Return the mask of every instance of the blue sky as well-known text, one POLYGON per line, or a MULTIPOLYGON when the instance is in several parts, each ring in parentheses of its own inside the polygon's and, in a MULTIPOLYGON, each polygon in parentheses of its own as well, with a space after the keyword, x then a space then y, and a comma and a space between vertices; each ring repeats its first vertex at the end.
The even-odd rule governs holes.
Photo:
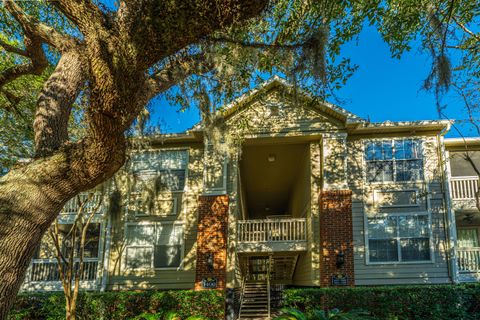
MULTIPOLYGON (((342 101, 339 105, 351 112, 375 122, 388 120, 395 121, 424 120, 439 119, 434 94, 421 89, 424 79, 428 76, 431 66, 431 62, 427 54, 413 50, 404 54, 400 60, 392 58, 388 47, 377 32, 374 27, 366 26, 360 35, 359 41, 353 41, 343 47, 342 54, 350 59, 360 67, 345 86, 336 93, 338 98, 342 101)), ((198 110, 192 108, 183 112, 178 112, 178 107, 170 104, 164 99, 158 98, 152 103, 151 114, 151 124, 160 127, 162 132, 180 132, 190 128, 200 120, 198 110)), ((463 105, 458 96, 450 92, 442 99, 442 104, 448 107, 443 111, 449 119, 464 119, 463 105)), ((116 0, 99 0, 114 10, 116 0)), ((459 126, 464 136, 475 135, 473 131, 459 126)), ((459 136, 454 129, 447 136, 459 136)))
MULTIPOLYGON (((434 94, 421 89, 424 80, 430 72, 431 62, 427 54, 413 50, 403 55, 401 59, 392 59, 389 49, 373 27, 366 27, 362 32, 358 40, 344 46, 342 54, 351 58, 353 63, 360 65, 358 70, 344 87, 337 92, 337 96, 341 101, 340 106, 364 118, 368 118, 372 121, 383 121, 387 120, 396 121, 419 120, 439 119, 434 94)), ((151 124, 160 126, 162 132, 181 132, 193 126, 199 119, 198 110, 190 109, 184 112, 177 112, 177 107, 168 104, 165 100, 160 98, 153 103, 151 110, 151 124)), ((442 104, 447 104, 446 115, 451 119, 457 119, 462 118, 462 102, 451 92, 442 100, 442 104)), ((473 134, 465 130, 463 135, 468 136, 473 134)), ((452 130, 449 136, 459 136, 452 130)))

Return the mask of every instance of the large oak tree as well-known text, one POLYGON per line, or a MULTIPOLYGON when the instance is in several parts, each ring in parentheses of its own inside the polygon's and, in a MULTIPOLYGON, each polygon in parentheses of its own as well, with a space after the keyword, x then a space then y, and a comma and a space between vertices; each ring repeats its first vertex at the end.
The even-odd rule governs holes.
MULTIPOLYGON (((163 94, 183 106, 198 106, 208 124, 216 119, 210 115, 226 101, 240 94, 266 75, 280 73, 308 86, 316 94, 325 98, 345 82, 355 69, 346 58, 339 58, 342 44, 355 38, 366 23, 375 24, 392 49, 393 55, 398 56, 414 44, 432 55, 432 73, 425 85, 439 93, 451 84, 451 73, 473 71, 467 78, 469 86, 478 87, 479 34, 469 26, 478 18, 478 5, 475 1, 459 0, 395 0, 391 1, 371 0, 352 1, 316 0, 119 0, 116 9, 110 9, 94 0, 58 0, 24 1, 4 0, 0 12, 0 53, 10 58, 0 71, 0 96, 15 102, 15 94, 25 96, 25 92, 12 90, 24 76, 41 76, 42 86, 37 98, 32 122, 33 152, 30 161, 17 166, 0 179, 0 319, 5 319, 18 291, 31 258, 41 238, 65 203, 81 191, 88 190, 111 177, 124 163, 126 156, 126 131, 154 97, 163 94), (83 130, 81 135, 73 134, 69 127, 75 105, 79 112, 74 118, 81 118, 83 130), (451 50, 461 52, 460 68, 452 68, 447 54, 451 50)), ((16 108, 0 105, 0 112, 9 113, 16 108)))
POLYGON ((120 2, 118 11, 113 15, 106 12, 89 0, 59 0, 48 3, 77 27, 81 35, 76 37, 69 33, 62 33, 28 14, 15 1, 4 1, 3 5, 21 26, 24 38, 24 48, 7 48, 30 60, 5 70, 0 75, 0 86, 26 74, 41 74, 48 64, 44 43, 54 48, 60 55, 54 71, 44 85, 38 99, 34 124, 35 160, 25 166, 11 171, 0 180, 0 319, 5 319, 23 279, 25 271, 42 236, 67 200, 79 192, 89 189, 111 177, 124 164, 126 141, 124 133, 151 98, 196 71, 195 59, 199 57, 172 59, 159 73, 151 74, 150 69, 157 63, 196 42, 215 31, 259 15, 266 8, 267 0, 177 1, 133 0, 120 2), (68 135, 68 122, 72 106, 86 83, 88 87, 89 101, 85 111, 87 127, 85 136, 80 141, 70 142, 68 135))

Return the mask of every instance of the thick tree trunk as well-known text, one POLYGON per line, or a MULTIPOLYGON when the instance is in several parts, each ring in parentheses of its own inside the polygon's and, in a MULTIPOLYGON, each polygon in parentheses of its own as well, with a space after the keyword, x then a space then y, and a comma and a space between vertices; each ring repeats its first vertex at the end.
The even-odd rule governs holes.
POLYGON ((41 179, 37 179, 35 171, 39 170, 39 177, 45 178, 41 175, 49 169, 42 168, 41 164, 28 166, 33 170, 21 170, 13 171, 0 180, 0 311, 0 319, 6 319, 8 311, 24 278, 25 272, 36 249, 41 240, 43 234, 68 198, 68 195, 62 196, 50 186, 41 184, 41 179))
POLYGON ((28 18, 14 2, 7 2, 7 8, 24 29, 40 36, 63 53, 55 72, 46 84, 39 100, 35 123, 35 144, 38 160, 21 168, 13 170, 0 179, 0 320, 6 319, 20 287, 30 261, 44 233, 54 220, 65 203, 79 192, 90 189, 109 178, 123 165, 125 158, 125 142, 124 133, 149 99, 148 71, 156 63, 170 56, 214 31, 257 15, 265 8, 268 0, 182 1, 164 2, 159 0, 122 2, 116 23, 91 6, 90 2, 58 0, 50 2, 80 27, 84 39, 72 40, 28 18), (88 82, 90 96, 89 105, 85 112, 88 127, 86 137, 78 143, 67 142, 67 122, 73 102, 84 79, 84 67, 87 71, 85 77, 88 82))
POLYGON ((38 160, 21 168, 13 170, 0 179, 0 320, 7 319, 8 312, 24 279, 25 273, 36 249, 39 244, 44 233, 51 225, 66 202, 79 192, 89 189, 111 177, 123 164, 125 157, 125 137, 121 136, 113 136, 96 143, 81 142, 51 157, 38 160))

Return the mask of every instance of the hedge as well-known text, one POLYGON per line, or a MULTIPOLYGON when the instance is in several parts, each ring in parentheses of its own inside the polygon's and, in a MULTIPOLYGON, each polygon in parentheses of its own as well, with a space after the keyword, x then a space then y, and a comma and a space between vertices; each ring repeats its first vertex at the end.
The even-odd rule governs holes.
MULTIPOLYGON (((203 316, 209 319, 224 319, 224 301, 223 292, 214 290, 204 291, 177 290, 169 291, 114 292, 80 293, 77 310, 78 319, 93 320, 122 319, 139 320, 147 318, 138 315, 157 314, 159 319, 163 319, 167 312, 174 310, 183 320, 189 316, 203 316)), ((9 320, 31 319, 54 320, 65 319, 65 301, 63 293, 46 293, 20 294, 10 314, 9 320)))
POLYGON ((363 311, 374 319, 439 319, 460 319, 464 320, 475 319, 480 319, 480 284, 467 284, 463 285, 437 285, 370 287, 338 288, 308 288, 286 289, 283 294, 283 306, 299 309, 308 313, 314 309, 320 309, 329 310, 337 308, 343 311, 363 311))

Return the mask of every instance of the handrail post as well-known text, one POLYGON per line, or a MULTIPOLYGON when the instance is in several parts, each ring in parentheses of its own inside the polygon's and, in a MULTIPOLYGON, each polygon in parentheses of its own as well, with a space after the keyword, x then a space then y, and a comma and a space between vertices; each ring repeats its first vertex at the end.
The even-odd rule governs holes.
POLYGON ((267 294, 268 312, 268 319, 271 319, 271 305, 270 282, 271 264, 272 256, 269 256, 269 259, 267 271, 267 294))

